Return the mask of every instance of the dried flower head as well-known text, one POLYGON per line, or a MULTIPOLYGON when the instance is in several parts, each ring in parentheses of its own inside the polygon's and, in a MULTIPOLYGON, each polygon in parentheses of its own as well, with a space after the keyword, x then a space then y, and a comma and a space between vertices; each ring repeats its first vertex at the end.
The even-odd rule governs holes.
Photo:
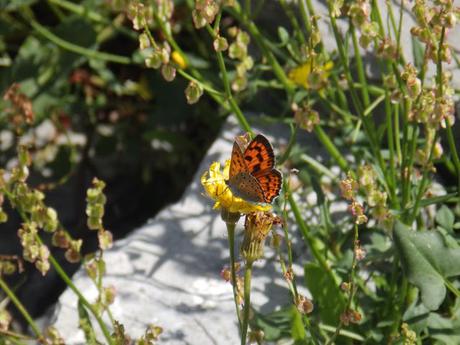
POLYGON ((351 173, 349 173, 346 179, 342 180, 340 183, 340 187, 342 195, 345 199, 349 200, 353 200, 359 187, 359 185, 357 181, 352 177, 351 173))
POLYGON ((6 113, 13 124, 15 128, 20 128, 21 125, 25 124, 29 124, 33 123, 35 116, 32 107, 32 103, 30 99, 24 94, 20 92, 20 84, 14 83, 7 89, 3 97, 3 99, 11 104, 11 107, 6 109, 6 113))
POLYGON ((309 314, 313 311, 314 307, 314 306, 311 300, 304 296, 299 294, 297 297, 296 304, 297 310, 302 314, 309 314))
POLYGON ((320 120, 319 113, 311 108, 308 104, 305 104, 300 107, 296 106, 296 109, 294 113, 294 121, 300 128, 305 130, 309 132, 313 131, 315 125, 319 124, 320 120))
POLYGON ((263 257, 265 240, 271 229, 273 224, 279 224, 279 217, 270 212, 260 212, 254 212, 246 215, 244 237, 240 252, 243 258, 248 262, 253 262, 263 257))

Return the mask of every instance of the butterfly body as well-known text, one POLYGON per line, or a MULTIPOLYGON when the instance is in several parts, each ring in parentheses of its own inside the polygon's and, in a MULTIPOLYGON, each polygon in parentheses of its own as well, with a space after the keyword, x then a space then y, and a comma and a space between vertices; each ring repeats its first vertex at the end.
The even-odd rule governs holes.
POLYGON ((251 141, 243 152, 237 142, 234 143, 232 152, 229 175, 229 179, 226 182, 234 195, 251 202, 262 203, 271 203, 278 195, 281 188, 282 177, 280 172, 274 168, 275 162, 273 149, 266 137, 260 134, 251 141))

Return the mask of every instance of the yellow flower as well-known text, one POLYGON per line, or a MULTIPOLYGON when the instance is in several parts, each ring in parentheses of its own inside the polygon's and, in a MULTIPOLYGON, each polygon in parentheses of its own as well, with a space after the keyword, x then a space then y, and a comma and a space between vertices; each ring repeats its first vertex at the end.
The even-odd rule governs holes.
POLYGON ((307 89, 318 89, 324 86, 324 84, 327 80, 333 67, 333 62, 329 61, 322 65, 318 65, 310 60, 290 70, 287 77, 297 85, 301 86, 307 89))
POLYGON ((246 214, 258 211, 266 211, 270 210, 272 206, 268 204, 262 204, 252 203, 234 195, 231 190, 225 182, 229 177, 230 160, 227 160, 222 171, 221 168, 221 164, 217 162, 212 163, 208 171, 203 174, 201 178, 201 183, 203 186, 207 195, 215 201, 213 209, 225 209, 231 213, 239 213, 246 214))
POLYGON ((186 69, 187 67, 187 62, 183 55, 177 51, 173 51, 171 55, 172 60, 182 69, 186 69))

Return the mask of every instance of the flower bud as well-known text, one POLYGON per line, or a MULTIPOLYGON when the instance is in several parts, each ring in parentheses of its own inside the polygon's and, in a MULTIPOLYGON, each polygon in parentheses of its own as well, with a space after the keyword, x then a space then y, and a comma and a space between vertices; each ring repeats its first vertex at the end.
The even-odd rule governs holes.
POLYGON ((243 60, 246 57, 247 53, 247 45, 237 41, 236 41, 229 45, 229 57, 233 59, 243 60))
POLYGON ((198 29, 203 28, 205 25, 206 27, 207 22, 201 11, 195 10, 192 11, 192 17, 195 28, 198 29))
POLYGON ((81 260, 81 256, 80 252, 83 241, 80 239, 78 240, 71 240, 69 243, 69 247, 65 253, 65 258, 71 263, 76 263, 80 261, 81 260))
POLYGON ((101 303, 106 307, 110 305, 114 302, 116 294, 116 290, 114 286, 107 286, 102 289, 100 299, 101 299, 101 303))
POLYGON ((113 243, 113 236, 111 232, 106 230, 101 230, 98 232, 99 248, 102 250, 110 249, 112 247, 113 243))
POLYGON ((161 73, 163 77, 166 81, 170 82, 174 80, 176 75, 176 69, 169 64, 164 64, 161 69, 161 73))
POLYGON ((340 183, 340 187, 342 195, 342 197, 348 200, 353 200, 357 191, 359 186, 355 179, 352 177, 350 173, 349 173, 347 178, 341 181, 340 183))
POLYGON ((142 50, 146 49, 150 47, 150 40, 148 34, 144 32, 140 35, 139 36, 139 46, 140 50, 142 50))
POLYGON ((309 314, 313 311, 314 307, 314 306, 311 300, 299 294, 296 301, 296 306, 298 311, 302 314, 309 314))
POLYGON ((8 330, 13 319, 11 315, 6 309, 7 308, 1 308, 0 311, 0 330, 3 331, 8 331, 8 330))
POLYGON ((203 90, 201 86, 195 82, 191 81, 185 90, 186 99, 188 104, 193 104, 197 102, 203 94, 203 90))
POLYGON ((225 37, 217 36, 213 43, 213 46, 215 51, 220 52, 227 50, 229 45, 225 37))
POLYGON ((300 128, 305 130, 309 132, 312 132, 315 126, 320 123, 319 113, 311 108, 309 105, 304 105, 297 108, 294 114, 294 121, 300 128))

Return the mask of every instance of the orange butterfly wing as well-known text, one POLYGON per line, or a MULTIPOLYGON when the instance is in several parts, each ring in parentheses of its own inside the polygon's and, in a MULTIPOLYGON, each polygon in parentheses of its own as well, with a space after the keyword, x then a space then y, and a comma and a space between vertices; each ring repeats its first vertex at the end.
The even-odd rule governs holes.
POLYGON ((256 177, 264 173, 273 169, 275 162, 273 149, 267 138, 263 135, 259 134, 250 142, 244 153, 244 159, 249 172, 256 177))
POLYGON ((234 142, 233 147, 230 165, 229 178, 227 184, 235 195, 251 202, 264 202, 265 198, 264 193, 257 179, 249 173, 243 154, 237 142, 234 142))
POLYGON ((275 161, 273 149, 267 138, 259 133, 248 145, 243 154, 240 147, 236 141, 234 142, 231 159, 229 174, 229 178, 227 184, 235 195, 251 202, 271 203, 278 195, 280 191, 282 182, 282 175, 278 170, 274 169, 275 161))
POLYGON ((250 174, 246 172, 242 172, 237 174, 228 180, 227 183, 233 194, 247 201, 251 202, 262 203, 266 202, 265 194, 259 182, 255 177, 250 174))
POLYGON ((259 184, 263 191, 265 200, 266 203, 270 203, 278 196, 281 189, 282 183, 282 177, 281 172, 276 169, 272 169, 264 174, 257 177, 259 184))
POLYGON ((235 140, 233 146, 230 165, 229 176, 230 179, 238 174, 238 173, 243 172, 248 172, 248 168, 245 161, 243 154, 239 146, 235 140))

